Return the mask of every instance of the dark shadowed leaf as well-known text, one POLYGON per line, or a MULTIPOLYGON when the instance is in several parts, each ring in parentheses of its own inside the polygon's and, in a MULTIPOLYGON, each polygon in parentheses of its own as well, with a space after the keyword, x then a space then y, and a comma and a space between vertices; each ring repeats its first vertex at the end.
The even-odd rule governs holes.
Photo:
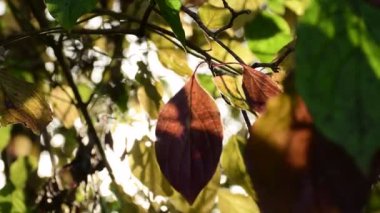
POLYGON ((65 28, 72 28, 75 24, 78 18, 84 14, 91 11, 96 5, 97 0, 46 0, 46 3, 49 11, 56 20, 65 28))
POLYGON ((318 129, 330 139, 345 148, 347 152, 353 156, 358 164, 364 172, 368 172, 374 153, 380 149, 380 112, 379 108, 380 100, 379 96, 380 86, 380 32, 377 26, 380 15, 380 9, 373 7, 363 1, 352 1, 347 2, 342 0, 332 2, 327 0, 313 1, 298 27, 297 35, 296 62, 297 66, 296 79, 296 88, 309 108, 318 129))
POLYGON ((250 137, 245 148, 244 156, 248 173, 250 174, 258 199, 258 205, 263 212, 360 212, 366 199, 369 188, 369 184, 349 156, 339 147, 329 141, 315 129, 310 115, 303 101, 299 97, 283 94, 268 100, 267 109, 251 128, 250 137))
POLYGON ((193 203, 198 194, 212 177, 218 164, 222 148, 223 132, 220 116, 217 106, 209 95, 200 86, 194 75, 192 76, 182 89, 163 107, 159 115, 156 131, 157 141, 155 145, 158 162, 163 173, 175 189, 181 193, 186 198, 189 203, 193 203))
POLYGON ((186 41, 184 29, 183 30, 181 20, 179 14, 179 13, 181 6, 181 1, 179 0, 155 0, 157 3, 159 7, 161 14, 168 23, 179 40, 183 43, 186 41))
POLYGON ((46 102, 41 92, 37 90, 36 86, 32 84, 18 79, 0 70, 0 126, 3 125, 18 123, 22 123, 23 124, 37 134, 48 125, 52 119, 52 113, 49 106, 46 102))
POLYGON ((264 111, 266 102, 269 98, 277 95, 281 93, 281 91, 276 84, 269 76, 250 67, 243 64, 244 71, 243 76, 243 89, 245 93, 247 101, 251 111, 255 111, 260 113, 264 111))

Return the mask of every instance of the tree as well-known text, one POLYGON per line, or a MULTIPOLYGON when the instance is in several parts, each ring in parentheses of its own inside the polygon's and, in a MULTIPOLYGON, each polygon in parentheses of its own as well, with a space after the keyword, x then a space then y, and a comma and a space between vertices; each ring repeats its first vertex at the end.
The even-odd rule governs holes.
POLYGON ((378 92, 380 88, 380 32, 376 23, 380 13, 377 1, 277 0, 152 0, 148 1, 130 0, 35 0, 0 1, 1 16, 0 45, 1 60, 0 81, 0 144, 3 166, 0 212, 64 211, 125 212, 210 212, 218 208, 221 212, 353 212, 379 210, 379 160, 380 116, 378 92))

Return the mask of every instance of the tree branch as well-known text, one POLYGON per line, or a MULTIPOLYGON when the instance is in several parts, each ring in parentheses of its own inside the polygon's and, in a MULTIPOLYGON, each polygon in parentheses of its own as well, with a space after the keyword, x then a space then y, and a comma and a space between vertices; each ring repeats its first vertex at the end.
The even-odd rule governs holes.
POLYGON ((243 64, 245 64, 243 60, 233 51, 226 45, 217 38, 217 34, 216 34, 209 29, 205 25, 197 14, 193 12, 189 9, 183 6, 181 8, 182 12, 183 11, 191 17, 193 18, 193 19, 202 30, 211 38, 223 48, 240 63, 243 64))

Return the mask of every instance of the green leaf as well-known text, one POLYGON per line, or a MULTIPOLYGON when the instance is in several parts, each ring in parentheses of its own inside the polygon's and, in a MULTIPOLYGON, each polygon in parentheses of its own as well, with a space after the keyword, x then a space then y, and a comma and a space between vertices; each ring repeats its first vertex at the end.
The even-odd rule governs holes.
POLYGON ((84 102, 87 102, 91 96, 93 91, 93 90, 94 89, 89 86, 83 83, 79 83, 77 86, 81 97, 84 102))
POLYGON ((201 212, 212 212, 212 209, 213 211, 215 205, 215 201, 219 187, 220 178, 221 174, 221 170, 219 166, 212 178, 208 183, 202 190, 198 196, 193 204, 191 205, 177 192, 174 193, 169 199, 170 204, 172 204, 178 212, 198 213, 201 212))
POLYGON ((62 27, 69 29, 73 27, 79 17, 95 8, 97 1, 95 0, 46 0, 47 7, 49 11, 55 19, 59 22, 62 27))
POLYGON ((112 183, 111 184, 111 189, 114 193, 118 199, 117 200, 119 203, 121 207, 121 212, 140 213, 146 212, 142 207, 134 203, 134 199, 127 194, 126 194, 121 186, 114 182, 112 183))
POLYGON ((223 75, 219 75, 221 76, 215 76, 213 80, 216 86, 220 92, 221 93, 230 101, 232 106, 242 109, 247 110, 249 110, 249 106, 247 104, 245 95, 243 90, 242 83, 242 77, 241 75, 237 76, 223 75))
POLYGON ((252 198, 256 198, 255 192, 253 188, 251 180, 247 172, 242 154, 242 147, 246 145, 246 140, 240 136, 234 135, 229 140, 227 144, 224 148, 221 157, 221 163, 223 170, 229 179, 231 183, 241 185, 252 198))
POLYGON ((302 16, 307 8, 308 4, 309 4, 310 0, 285 0, 285 6, 296 14, 296 15, 301 16, 302 16))
POLYGON ((213 81, 213 76, 209 74, 197 74, 197 78, 200 84, 211 96, 215 98, 216 97, 221 96, 218 93, 217 89, 213 81))
POLYGON ((219 204, 219 208, 221 212, 222 213, 227 213, 231 212, 238 213, 259 213, 260 211, 258 207, 252 197, 236 194, 231 193, 228 189, 220 189, 218 192, 219 204))
POLYGON ((202 21, 209 29, 216 30, 226 25, 227 25, 231 18, 231 13, 225 8, 216 7, 208 3, 205 3, 199 8, 198 13, 199 16, 202 21))
POLYGON ((156 4, 157 3, 163 17, 168 23, 179 40, 183 43, 185 43, 186 39, 184 30, 181 23, 179 12, 182 5, 180 0, 156 0, 156 4))
POLYGON ((283 15, 285 13, 285 9, 284 0, 268 0, 268 6, 270 9, 272 11, 280 15, 283 15))
POLYGON ((24 189, 25 187, 28 176, 28 173, 26 165, 26 158, 18 158, 16 161, 11 164, 10 169, 10 180, 15 187, 17 188, 15 189, 24 189))
POLYGON ((292 37, 290 29, 287 23, 281 16, 265 11, 258 14, 253 21, 252 21, 245 26, 245 33, 248 43, 248 45, 251 50, 261 61, 266 62, 273 60, 275 56, 278 51, 292 40, 292 37))
POLYGON ((10 126, 6 126, 8 127, 1 127, 0 130, 0 151, 2 151, 8 144, 10 136, 10 130, 11 130, 10 126))
POLYGON ((148 148, 145 144, 147 138, 143 138, 143 141, 137 141, 132 148, 129 160, 133 174, 145 185, 156 195, 169 196, 173 194, 173 189, 161 173, 159 166, 156 159, 155 148, 154 150, 153 146, 149 147, 148 148))
POLYGON ((368 171, 373 154, 377 151, 380 146, 379 140, 380 136, 380 112, 379 108, 380 100, 379 96, 380 86, 380 30, 376 28, 380 10, 367 4, 363 1, 348 2, 341 0, 333 1, 323 0, 311 1, 313 2, 301 20, 297 33, 298 37, 296 52, 296 62, 297 66, 296 79, 296 88, 305 101, 312 115, 317 126, 326 136, 346 149, 363 171, 368 171))
POLYGON ((16 189, 12 194, 12 211, 10 212, 16 212, 14 213, 23 212, 27 212, 27 209, 25 203, 25 195, 23 190, 21 189, 16 189))

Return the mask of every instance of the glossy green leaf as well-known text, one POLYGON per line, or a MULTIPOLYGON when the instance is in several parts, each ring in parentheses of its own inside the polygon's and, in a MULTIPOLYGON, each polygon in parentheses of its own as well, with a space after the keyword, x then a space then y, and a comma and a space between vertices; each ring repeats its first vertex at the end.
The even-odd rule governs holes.
POLYGON ((185 33, 183 28, 182 25, 179 13, 180 9, 182 5, 180 0, 156 0, 156 4, 157 3, 160 10, 161 14, 168 23, 179 40, 183 43, 186 41, 185 33))
POLYGON ((301 20, 297 33, 298 37, 296 51, 296 62, 297 66, 296 79, 296 88, 306 103, 313 117, 318 128, 329 138, 344 147, 349 154, 354 157, 356 162, 364 171, 368 171, 373 154, 380 148, 380 112, 379 108, 380 100, 379 96, 380 86, 380 32, 377 21, 380 16, 380 10, 367 4, 363 1, 348 2, 341 0, 336 1, 318 0, 313 2, 301 20))
POLYGON ((84 14, 91 11, 96 5, 97 1, 95 0, 46 0, 47 7, 49 11, 55 19, 59 22, 62 27, 67 28, 72 28, 75 24, 78 18, 84 14))
POLYGON ((26 158, 18 158, 16 161, 11 164, 10 169, 10 180, 14 186, 18 189, 24 189, 25 187, 28 176, 27 167, 27 162, 26 158))
POLYGON ((219 189, 218 193, 219 207, 221 213, 228 213, 232 212, 237 213, 259 213, 260 211, 254 200, 250 196, 246 196, 239 194, 235 194, 231 193, 228 189, 219 189))
POLYGON ((261 61, 265 62, 269 62, 274 59, 275 56, 278 51, 292 40, 292 37, 290 29, 287 23, 281 16, 271 13, 267 11, 263 11, 256 16, 254 20, 249 23, 245 27, 245 33, 248 43, 248 45, 251 50, 261 61))
POLYGON ((224 148, 221 157, 221 163, 223 170, 229 179, 230 183, 241 185, 252 198, 255 198, 255 192, 253 188, 251 180, 247 172, 243 157, 242 156, 242 150, 246 143, 246 140, 240 136, 234 135, 229 140, 227 144, 224 148))

